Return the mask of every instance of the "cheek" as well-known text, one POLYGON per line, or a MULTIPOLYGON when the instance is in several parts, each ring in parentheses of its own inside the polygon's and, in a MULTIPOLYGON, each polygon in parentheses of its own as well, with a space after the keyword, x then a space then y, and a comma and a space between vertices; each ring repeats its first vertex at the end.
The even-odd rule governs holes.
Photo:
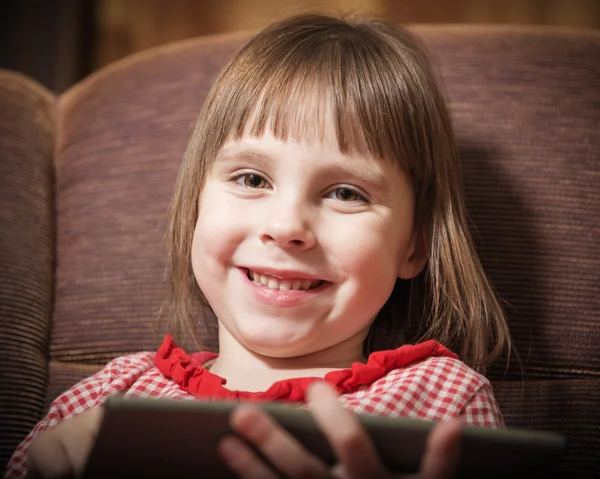
POLYGON ((336 235, 335 243, 331 244, 330 249, 333 253, 339 266, 349 275, 360 278, 364 281, 385 281, 395 282, 398 272, 398 266, 404 250, 406 250, 407 238, 398 231, 390 227, 388 223, 374 221, 369 223, 365 223, 352 228, 348 227, 342 228, 340 224, 338 231, 347 231, 347 235, 336 235))
POLYGON ((396 275, 396 270, 393 259, 386 252, 385 248, 381 248, 381 244, 375 242, 370 244, 358 242, 341 252, 342 268, 357 286, 362 290, 370 290, 377 289, 388 290, 387 285, 395 283, 396 275))
POLYGON ((193 272, 197 282, 203 290, 203 279, 210 276, 212 274, 210 262, 207 260, 210 256, 210 244, 209 239, 203 232, 207 231, 203 226, 202 222, 198 221, 196 225, 192 242, 191 260, 193 272))
POLYGON ((233 224, 228 219, 214 214, 201 213, 197 221, 192 242, 191 262, 196 283, 213 309, 218 309, 221 299, 221 292, 227 279, 228 270, 227 266, 231 263, 231 259, 238 244, 233 240, 234 236, 227 226, 233 224))
POLYGON ((336 253, 338 264, 344 272, 348 282, 344 290, 350 299, 347 306, 354 313, 352 317, 361 318, 374 318, 388 299, 392 292, 398 276, 399 255, 403 247, 399 235, 391 231, 370 230, 370 234, 364 234, 340 247, 336 253))
POLYGON ((192 249, 191 256, 192 268, 196 282, 213 308, 216 306, 215 301, 219 297, 217 289, 222 288, 222 283, 227 279, 227 265, 231 263, 231 258, 235 251, 236 243, 232 241, 223 241, 223 236, 226 232, 217 222, 206 216, 201 216, 197 222, 192 243, 192 249))
POLYGON ((211 259, 225 262, 229 260, 240 243, 247 235, 247 227, 245 223, 245 215, 240 215, 239 210, 230 206, 227 202, 223 201, 216 206, 213 202, 201 206, 195 229, 193 243, 193 256, 203 257, 207 260, 211 259))

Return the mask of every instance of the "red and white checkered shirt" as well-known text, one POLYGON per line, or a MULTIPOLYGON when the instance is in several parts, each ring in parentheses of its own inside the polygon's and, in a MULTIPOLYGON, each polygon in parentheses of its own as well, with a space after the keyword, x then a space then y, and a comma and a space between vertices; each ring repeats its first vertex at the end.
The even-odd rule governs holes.
MULTIPOLYGON (((377 379, 350 392, 342 392, 340 399, 343 405, 354 412, 394 417, 410 417, 441 421, 461 416, 467 424, 489 427, 503 427, 503 420, 494 398, 491 386, 488 380, 450 354, 430 356, 399 368, 389 370, 377 379)), ((94 375, 80 382, 57 398, 52 404, 46 417, 36 425, 27 437, 17 448, 6 470, 5 478, 21 478, 26 476, 26 458, 28 447, 34 437, 41 431, 54 427, 62 421, 75 416, 94 406, 102 405, 109 396, 120 393, 126 396, 170 398, 184 400, 197 399, 194 395, 184 389, 177 381, 160 371, 155 362, 159 353, 141 352, 136 354, 115 359, 94 375)))

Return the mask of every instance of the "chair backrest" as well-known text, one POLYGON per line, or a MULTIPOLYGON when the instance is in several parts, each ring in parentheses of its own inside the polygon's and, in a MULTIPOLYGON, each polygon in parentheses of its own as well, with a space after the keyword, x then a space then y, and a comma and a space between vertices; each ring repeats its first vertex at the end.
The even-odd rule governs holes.
MULTIPOLYGON (((490 374, 509 425, 562 430, 573 444, 566 472, 600 473, 600 464, 592 454, 600 445, 600 357, 595 350, 600 338, 600 205, 600 33, 509 27, 413 27, 427 45, 444 81, 461 150, 468 203, 483 263, 505 304, 521 365, 513 359, 507 377, 499 367, 490 374), (582 439, 580 429, 591 423, 595 430, 582 439)), ((166 295, 163 237, 174 180, 193 124, 215 75, 247 37, 236 35, 191 40, 159 48, 120 61, 86 79, 57 100, 57 127, 54 178, 55 284, 50 344, 49 380, 46 401, 115 356, 155 348, 161 339, 153 324, 166 295)), ((43 333, 34 349, 45 348, 43 333)), ((30 410, 41 412, 38 397, 30 410)))
POLYGON ((507 376, 501 364, 491 371, 495 393, 508 425, 534 429, 556 430, 566 435, 570 450, 561 472, 563 477, 597 477, 600 473, 600 357, 596 345, 600 342, 600 54, 600 34, 569 31, 531 30, 516 27, 419 29, 436 59, 446 85, 462 159, 467 200, 482 261, 504 303, 516 348, 507 376))

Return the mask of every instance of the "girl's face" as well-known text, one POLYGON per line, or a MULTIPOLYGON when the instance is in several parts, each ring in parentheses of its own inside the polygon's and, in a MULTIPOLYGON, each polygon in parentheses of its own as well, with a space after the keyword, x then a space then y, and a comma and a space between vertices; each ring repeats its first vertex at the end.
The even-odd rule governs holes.
POLYGON ((253 353, 274 358, 293 358, 326 351, 333 353, 348 344, 361 348, 371 323, 390 295, 397 277, 411 278, 421 270, 426 259, 414 255, 419 237, 413 226, 414 199, 409 181, 396 165, 374 158, 341 154, 335 140, 311 143, 283 142, 267 134, 259 138, 247 137, 224 146, 208 174, 200 198, 200 208, 192 246, 192 265, 197 282, 218 318, 220 349, 242 347, 253 353))

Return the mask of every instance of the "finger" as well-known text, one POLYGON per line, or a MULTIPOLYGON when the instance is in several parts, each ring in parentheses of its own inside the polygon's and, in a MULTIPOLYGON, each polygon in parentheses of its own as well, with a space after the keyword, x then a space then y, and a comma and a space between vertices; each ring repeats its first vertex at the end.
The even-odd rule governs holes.
POLYGON ((37 475, 46 478, 70 477, 78 474, 82 471, 94 441, 98 426, 102 413, 101 408, 93 408, 72 419, 67 420, 52 429, 41 432, 32 442, 29 449, 27 460, 28 468, 33 476, 37 475))
POLYGON ((324 477, 328 475, 328 468, 313 455, 304 449, 288 432, 284 430, 266 413, 255 407, 243 405, 233 411, 230 419, 232 428, 242 436, 256 446, 261 453, 282 473, 288 477, 294 478, 303 477, 324 477))
POLYGON ((342 407, 338 400, 337 392, 330 386, 323 382, 317 382, 312 385, 307 392, 310 409, 316 421, 329 441, 347 478, 376 477, 384 477, 387 473, 380 461, 376 450, 368 435, 357 419, 352 413, 342 407))
POLYGON ((73 470, 76 475, 82 473, 94 443, 97 435, 98 429, 102 415, 102 408, 95 407, 72 419, 78 426, 71 428, 71 434, 62 434, 61 439, 73 470))
POLYGON ((248 479, 277 479, 276 475, 253 450, 239 439, 233 436, 229 436, 221 440, 218 446, 218 452, 222 461, 240 477, 248 479))
POLYGON ((452 420, 441 423, 435 427, 428 437, 426 449, 422 459, 420 474, 421 479, 440 479, 453 477, 457 469, 460 456, 460 441, 462 429, 462 423, 458 420, 452 420))
POLYGON ((28 451, 27 460, 28 477, 43 477, 48 479, 66 477, 73 475, 71 463, 67 453, 59 439, 55 430, 48 430, 40 433, 32 442, 28 451))

